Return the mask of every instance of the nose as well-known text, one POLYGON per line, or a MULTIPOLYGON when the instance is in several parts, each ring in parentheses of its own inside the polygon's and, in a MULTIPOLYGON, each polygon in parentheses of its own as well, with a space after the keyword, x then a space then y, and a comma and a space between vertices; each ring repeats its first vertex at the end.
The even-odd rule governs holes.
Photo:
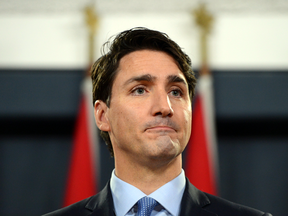
POLYGON ((174 111, 172 108, 170 99, 166 91, 162 93, 155 94, 153 100, 152 112, 153 116, 159 115, 160 116, 165 117, 167 116, 172 117, 174 113, 174 111))

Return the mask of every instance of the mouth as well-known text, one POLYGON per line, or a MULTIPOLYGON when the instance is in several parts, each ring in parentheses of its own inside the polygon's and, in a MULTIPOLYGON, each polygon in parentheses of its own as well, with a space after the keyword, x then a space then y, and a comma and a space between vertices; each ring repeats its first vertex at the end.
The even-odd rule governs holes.
POLYGON ((150 132, 175 132, 177 131, 173 128, 168 126, 158 125, 160 126, 155 126, 147 128, 145 131, 150 132))

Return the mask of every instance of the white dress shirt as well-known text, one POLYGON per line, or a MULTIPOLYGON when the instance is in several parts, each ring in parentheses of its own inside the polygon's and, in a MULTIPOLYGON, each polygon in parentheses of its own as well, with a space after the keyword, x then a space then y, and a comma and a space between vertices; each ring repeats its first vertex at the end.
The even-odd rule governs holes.
MULTIPOLYGON (((152 193, 148 195, 150 197, 156 200, 160 204, 155 207, 150 216, 178 216, 180 212, 180 205, 184 191, 186 182, 185 177, 184 170, 182 170, 180 174, 175 178, 158 189, 152 193)), ((137 214, 137 204, 138 200, 146 196, 142 191, 135 187, 125 182, 118 178, 115 174, 115 170, 113 170, 111 177, 110 184, 114 205, 114 209, 116 216, 133 216, 137 214)))

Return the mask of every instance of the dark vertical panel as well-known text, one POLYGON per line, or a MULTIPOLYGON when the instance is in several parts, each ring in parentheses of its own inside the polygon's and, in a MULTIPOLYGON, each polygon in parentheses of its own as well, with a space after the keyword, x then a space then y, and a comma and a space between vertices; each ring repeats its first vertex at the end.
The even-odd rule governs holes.
POLYGON ((49 116, 57 116, 61 117, 66 116, 74 116, 76 114, 78 107, 78 103, 80 95, 80 86, 83 75, 83 70, 0 70, 0 116, 4 115, 15 116, 28 116, 33 117, 38 116, 42 117, 49 116))
POLYGON ((214 82, 215 96, 216 114, 218 118, 264 118, 271 117, 275 118, 288 117, 288 102, 287 98, 288 86, 288 76, 287 71, 279 71, 275 72, 271 71, 215 71, 213 74, 214 82))
POLYGON ((36 216, 60 207, 62 202, 63 197, 64 179, 66 178, 67 170, 67 163, 70 150, 71 137, 24 137, 10 137, 0 138, 0 210, 0 215, 7 216, 27 215, 36 216))
POLYGON ((237 139, 230 137, 228 138, 219 138, 219 153, 220 163, 221 185, 221 196, 232 201, 236 202, 266 211, 271 212, 275 215, 280 215, 284 216, 288 210, 286 203, 287 198, 283 199, 283 198, 288 196, 288 188, 285 186, 288 181, 288 160, 287 156, 288 148, 288 137, 284 138, 266 138, 264 139, 260 137, 244 137, 237 139))
POLYGON ((78 108, 78 104, 80 93, 80 85, 83 75, 83 70, 0 70, 0 77, 0 183, 0 215, 6 216, 29 215, 40 215, 46 212, 54 210, 62 206, 63 195, 67 174, 75 118, 78 108))

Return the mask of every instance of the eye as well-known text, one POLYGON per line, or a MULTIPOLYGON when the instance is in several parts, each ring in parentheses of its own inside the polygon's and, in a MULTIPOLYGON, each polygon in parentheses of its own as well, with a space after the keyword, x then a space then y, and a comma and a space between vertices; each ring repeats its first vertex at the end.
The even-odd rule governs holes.
POLYGON ((181 90, 177 89, 175 89, 171 91, 170 94, 175 97, 179 97, 183 95, 182 94, 181 90))
POLYGON ((132 93, 135 95, 140 95, 144 94, 146 90, 144 90, 146 89, 142 87, 138 87, 134 89, 133 88, 132 93))

